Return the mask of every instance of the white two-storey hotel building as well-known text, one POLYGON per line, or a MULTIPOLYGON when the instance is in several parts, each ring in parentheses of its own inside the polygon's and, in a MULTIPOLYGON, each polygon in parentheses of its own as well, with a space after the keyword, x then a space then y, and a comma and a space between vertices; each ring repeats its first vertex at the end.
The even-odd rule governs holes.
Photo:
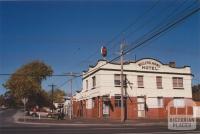
MULTIPOLYGON (((157 60, 150 58, 145 58, 134 62, 125 62, 123 66, 124 70, 123 69, 124 77, 123 75, 124 85, 124 93, 125 117, 126 119, 149 118, 166 118, 168 110, 166 105, 172 100, 176 106, 181 105, 184 98, 192 98, 192 86, 191 82, 193 76, 191 72, 191 68, 188 66, 180 67, 176 67, 175 63, 165 64, 157 60)), ((116 63, 108 63, 104 60, 99 60, 95 66, 90 66, 88 70, 83 73, 83 89, 75 94, 73 104, 73 116, 77 117, 94 118, 99 118, 120 119, 121 113, 121 103, 120 72, 120 64, 116 63)))

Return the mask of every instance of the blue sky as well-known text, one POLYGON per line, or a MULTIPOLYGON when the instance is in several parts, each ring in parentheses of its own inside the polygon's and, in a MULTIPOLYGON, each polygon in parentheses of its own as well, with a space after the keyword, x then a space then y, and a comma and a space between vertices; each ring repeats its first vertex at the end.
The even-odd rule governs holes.
MULTIPOLYGON (((101 58, 100 52, 100 48, 103 44, 108 47, 108 59, 114 58, 119 48, 119 43, 122 38, 126 38, 127 47, 131 47, 131 43, 159 24, 164 24, 172 18, 168 18, 179 14, 186 8, 191 6, 191 8, 199 6, 198 2, 183 0, 170 1, 156 0, 133 0, 131 1, 78 1, 72 2, 68 1, 52 2, 0 2, 0 73, 12 73, 22 65, 33 60, 41 60, 52 67, 55 74, 63 74, 67 72, 80 72, 87 69, 88 65, 96 63, 97 60, 101 58), (107 44, 114 36, 118 34, 132 22, 133 26, 119 36, 112 42, 107 44)), ((195 84, 200 82, 200 71, 199 73, 200 64, 199 60, 200 54, 200 14, 198 12, 159 38, 150 42, 150 45, 134 50, 126 56, 126 60, 132 60, 136 54, 137 59, 146 57, 150 57, 158 59, 164 63, 171 61, 176 61, 177 66, 181 66, 188 65, 192 67, 192 72, 195 76, 193 82, 195 84)), ((52 77, 43 82, 43 88, 49 90, 48 84, 54 83, 59 86, 69 78, 67 77, 52 77)), ((74 80, 73 85, 75 91, 81 88, 81 78, 74 80)), ((6 76, 0 76, 0 85, 10 77, 6 76)), ((69 84, 62 85, 62 90, 69 91, 69 84)), ((5 92, 4 88, 0 86, 0 94, 5 92)))

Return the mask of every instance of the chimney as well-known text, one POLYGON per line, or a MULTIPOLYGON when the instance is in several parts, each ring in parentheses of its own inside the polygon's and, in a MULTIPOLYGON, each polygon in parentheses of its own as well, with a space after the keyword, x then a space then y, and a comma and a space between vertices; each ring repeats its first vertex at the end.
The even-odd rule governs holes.
POLYGON ((169 62, 169 66, 171 67, 175 67, 174 68, 176 67, 176 62, 172 61, 174 62, 169 62))

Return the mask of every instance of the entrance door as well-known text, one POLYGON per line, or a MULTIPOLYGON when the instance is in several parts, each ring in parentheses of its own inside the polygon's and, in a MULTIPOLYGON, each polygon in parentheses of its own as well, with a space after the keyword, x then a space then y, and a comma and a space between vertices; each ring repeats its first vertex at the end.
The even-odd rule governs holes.
POLYGON ((103 115, 104 117, 108 117, 109 115, 109 103, 106 101, 104 101, 103 104, 103 115))
POLYGON ((138 117, 145 117, 145 101, 144 97, 139 97, 141 98, 137 98, 137 103, 138 113, 138 117))

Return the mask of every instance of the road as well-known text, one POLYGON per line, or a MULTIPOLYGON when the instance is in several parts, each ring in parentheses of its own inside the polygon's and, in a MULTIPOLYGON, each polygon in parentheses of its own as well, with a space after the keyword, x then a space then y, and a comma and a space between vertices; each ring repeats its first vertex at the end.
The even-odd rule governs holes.
POLYGON ((68 126, 60 126, 40 125, 20 124, 15 123, 13 118, 12 117, 16 112, 16 110, 10 109, 0 113, 0 126, 1 124, 0 130, 0 134, 95 134, 134 134, 138 133, 143 134, 172 134, 176 133, 181 134, 186 134, 190 133, 192 134, 197 133, 195 134, 200 133, 200 129, 198 128, 197 130, 193 131, 172 131, 168 130, 166 126, 157 125, 147 126, 123 126, 117 125, 117 126, 110 124, 112 125, 98 126, 99 125, 91 126, 78 125, 68 126))
POLYGON ((4 110, 0 111, 0 127, 7 127, 16 126, 16 124, 14 122, 13 116, 16 112, 16 110, 14 109, 6 109, 8 110, 4 110))

